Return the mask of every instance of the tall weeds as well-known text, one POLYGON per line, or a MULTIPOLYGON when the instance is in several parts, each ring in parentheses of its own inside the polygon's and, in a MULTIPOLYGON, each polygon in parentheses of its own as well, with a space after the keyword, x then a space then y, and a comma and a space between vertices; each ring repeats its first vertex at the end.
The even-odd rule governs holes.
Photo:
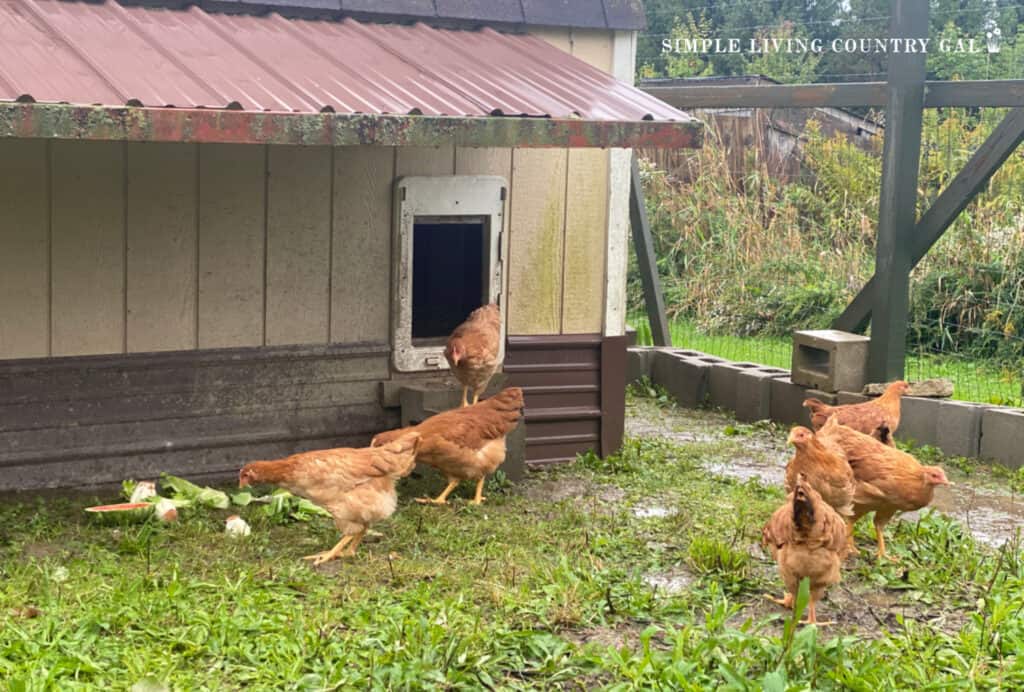
MULTIPOLYGON (((872 274, 880 174, 880 151, 864 151, 841 137, 825 138, 812 120, 801 141, 802 174, 796 182, 780 182, 751 147, 739 175, 730 171, 726 147, 709 127, 703 148, 689 155, 689 174, 679 181, 648 164, 641 168, 660 272, 671 316, 686 318, 708 333, 737 335, 788 334, 794 329, 828 326, 872 274)), ((1006 360, 1024 356, 1024 199, 1024 156, 1018 151, 996 175, 985 192, 964 213, 913 274, 910 348, 933 352, 957 352, 1006 360)), ((997 123, 1000 113, 976 117, 959 109, 927 114, 921 176, 921 211, 934 200, 997 123)), ((642 291, 634 263, 630 277, 630 301, 635 310, 642 307, 642 291)))

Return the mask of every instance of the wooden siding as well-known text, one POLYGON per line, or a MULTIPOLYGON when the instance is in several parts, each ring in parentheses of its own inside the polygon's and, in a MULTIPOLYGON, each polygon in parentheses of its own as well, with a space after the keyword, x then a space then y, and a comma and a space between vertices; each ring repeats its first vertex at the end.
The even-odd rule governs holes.
POLYGON ((603 338, 600 334, 576 334, 572 335, 509 336, 504 367, 508 385, 522 387, 524 391, 526 426, 526 462, 534 467, 571 461, 577 454, 591 450, 607 456, 621 445, 624 417, 626 337, 603 338))
POLYGON ((77 486, 118 482, 127 477, 146 478, 164 471, 197 477, 232 474, 246 461, 256 458, 274 458, 303 450, 347 445, 364 446, 377 431, 398 425, 398 412, 383 410, 377 403, 378 381, 388 377, 388 346, 382 344, 354 346, 302 346, 11 361, 0 365, 0 490, 77 486))

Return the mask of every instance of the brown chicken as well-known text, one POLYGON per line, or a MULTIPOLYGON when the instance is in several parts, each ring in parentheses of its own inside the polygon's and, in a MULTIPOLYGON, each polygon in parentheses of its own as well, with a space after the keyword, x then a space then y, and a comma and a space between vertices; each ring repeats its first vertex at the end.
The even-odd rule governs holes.
POLYGON ((856 552, 853 542, 853 524, 868 513, 875 512, 874 522, 877 538, 879 559, 887 556, 883 529, 897 512, 917 510, 931 504, 936 485, 951 485, 941 467, 922 465, 911 455, 884 444, 872 437, 842 425, 834 425, 830 424, 817 434, 832 440, 844 450, 856 481, 853 518, 849 526, 849 547, 852 552, 856 552))
POLYGON ((472 404, 476 404, 491 378, 501 364, 498 359, 500 347, 501 317, 498 305, 490 304, 474 310, 465 321, 454 330, 447 341, 445 355, 454 376, 463 386, 462 407, 468 406, 467 394, 470 389, 474 392, 472 404))
POLYGON ((513 387, 505 389, 496 395, 471 406, 446 411, 433 416, 415 426, 378 434, 371 443, 374 447, 390 442, 411 431, 419 433, 423 437, 417 455, 417 461, 434 467, 446 477, 448 485, 436 499, 420 498, 418 502, 442 505, 447 503, 448 495, 464 480, 475 480, 477 484, 473 504, 479 504, 485 499, 482 494, 485 479, 504 462, 506 454, 506 435, 516 427, 522 415, 523 399, 522 389, 513 387))
POLYGON ((794 480, 794 488, 783 505, 776 510, 762 532, 763 544, 767 546, 778 565, 786 590, 784 599, 768 598, 788 608, 793 608, 800 583, 803 578, 809 578, 810 596, 806 624, 832 624, 825 622, 817 623, 816 605, 828 587, 841 581, 840 567, 846 549, 846 527, 843 519, 814 489, 803 474, 797 474, 794 480))
POLYGON ((343 556, 352 556, 371 525, 392 515, 397 507, 396 480, 409 474, 415 466, 415 456, 421 440, 418 434, 411 432, 397 437, 389 444, 376 448, 353 449, 349 448, 328 449, 297 454, 276 461, 255 461, 247 464, 240 470, 239 487, 263 483, 279 486, 324 508, 331 514, 343 537, 332 549, 303 558, 318 565, 343 556))
POLYGON ((865 434, 870 435, 891 446, 895 445, 892 435, 897 430, 900 420, 900 399, 906 392, 909 386, 907 382, 901 380, 890 383, 884 393, 876 399, 858 404, 838 406, 829 406, 815 398, 807 398, 802 405, 809 409, 812 427, 818 431, 833 414, 838 416, 838 422, 865 434))
POLYGON ((794 492, 797 476, 802 475, 813 488, 821 495, 822 499, 842 515, 853 516, 853 502, 855 483, 853 472, 841 450, 822 443, 815 434, 805 427, 795 427, 791 431, 787 442, 795 447, 795 454, 786 466, 785 487, 787 493, 794 492))

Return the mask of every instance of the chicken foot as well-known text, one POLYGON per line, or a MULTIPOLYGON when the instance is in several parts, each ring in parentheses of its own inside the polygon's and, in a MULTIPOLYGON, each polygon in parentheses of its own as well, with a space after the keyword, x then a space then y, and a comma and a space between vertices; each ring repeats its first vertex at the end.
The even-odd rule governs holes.
POLYGON ((483 488, 486 479, 482 477, 478 479, 474 499, 470 501, 470 504, 479 505, 486 499, 482 494, 483 488))
POLYGON ((448 495, 459 485, 459 480, 455 479, 449 479, 448 485, 438 497, 433 499, 429 498, 417 498, 416 501, 421 504, 446 505, 448 495))
POLYGON ((809 601, 808 610, 808 618, 804 620, 799 624, 814 624, 820 626, 826 626, 836 624, 832 621, 818 621, 816 617, 816 599, 812 596, 809 601))
MULTIPOLYGON (((344 535, 341 539, 332 549, 301 558, 304 560, 313 560, 313 567, 335 559, 346 554, 352 554, 343 552, 346 547, 356 538, 352 535, 344 535)), ((360 541, 363 535, 360 534, 360 541)))
POLYGON ((776 598, 770 594, 765 594, 764 598, 773 602, 786 608, 792 608, 793 604, 793 595, 787 592, 782 599, 776 598))

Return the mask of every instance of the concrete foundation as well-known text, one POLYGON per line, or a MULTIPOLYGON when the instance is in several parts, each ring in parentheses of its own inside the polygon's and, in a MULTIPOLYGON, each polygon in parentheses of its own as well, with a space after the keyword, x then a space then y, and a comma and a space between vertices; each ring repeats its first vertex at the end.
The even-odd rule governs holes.
POLYGON ((786 371, 779 368, 759 367, 755 369, 745 369, 736 374, 735 414, 738 420, 744 422, 753 422, 771 419, 771 384, 774 379, 786 375, 786 371))
POLYGON ((903 441, 913 441, 919 445, 937 445, 938 440, 937 435, 939 411, 943 403, 943 400, 903 396, 901 400, 901 410, 900 423, 895 435, 896 439, 903 441))
POLYGON ((948 456, 978 457, 980 453, 980 444, 982 428, 982 416, 987 407, 967 402, 944 400, 939 407, 936 424, 936 445, 948 456))
POLYGON ((993 407, 985 410, 982 415, 980 453, 981 457, 994 460, 1014 469, 1024 466, 1024 412, 1013 409, 993 407))
POLYGON ((725 361, 720 363, 713 364, 709 376, 709 394, 711 406, 735 411, 737 407, 737 383, 740 373, 759 368, 757 364, 742 362, 738 363, 725 361))
POLYGON ((833 330, 795 331, 793 339, 793 353, 791 377, 793 383, 829 392, 861 390, 865 383, 869 337, 833 330))

